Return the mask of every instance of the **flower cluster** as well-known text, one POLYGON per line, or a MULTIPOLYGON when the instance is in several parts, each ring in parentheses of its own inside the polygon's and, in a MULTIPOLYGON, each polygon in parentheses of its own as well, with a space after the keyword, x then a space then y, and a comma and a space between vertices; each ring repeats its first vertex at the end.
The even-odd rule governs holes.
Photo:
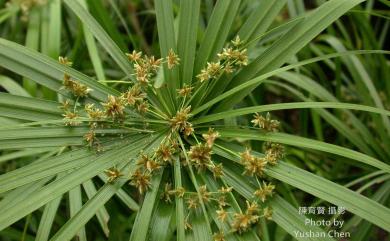
POLYGON ((265 157, 267 161, 270 165, 276 165, 278 160, 282 159, 284 156, 284 146, 278 143, 267 142, 264 144, 265 154, 266 155, 265 157))
POLYGON ((191 163, 193 163, 199 172, 205 170, 210 164, 211 166, 211 149, 208 145, 200 143, 194 146, 191 146, 190 150, 188 153, 189 159, 191 163))
POLYGON ((228 45, 224 48, 222 52, 218 54, 218 61, 214 62, 208 62, 206 68, 202 69, 200 73, 196 76, 200 82, 202 82, 213 79, 217 79, 223 73, 229 74, 233 72, 238 68, 244 66, 248 65, 248 60, 247 49, 240 49, 242 42, 238 35, 235 40, 231 41, 232 46, 228 45))
POLYGON ((275 186, 270 183, 268 183, 268 184, 263 181, 263 183, 254 193, 255 196, 259 198, 260 198, 261 201, 264 202, 266 201, 267 197, 272 197, 273 191, 275 188, 275 186))
POLYGON ((244 174, 252 176, 256 175, 259 176, 263 176, 264 171, 267 164, 267 159, 263 157, 259 157, 251 155, 250 150, 246 149, 244 152, 240 153, 241 158, 240 160, 245 169, 245 170, 244 174))
POLYGON ((154 56, 150 57, 145 55, 145 57, 142 52, 138 52, 134 50, 131 54, 127 54, 128 59, 133 63, 134 70, 135 72, 135 76, 138 82, 142 85, 147 85, 152 77, 157 71, 161 64, 162 60, 163 59, 156 59, 154 56))
POLYGON ((191 135, 194 131, 192 124, 187 120, 191 117, 190 116, 191 106, 188 107, 180 109, 182 110, 177 111, 176 115, 170 120, 172 129, 172 131, 178 131, 182 132, 187 136, 191 135))
MULTIPOLYGON (((87 86, 77 82, 78 81, 72 80, 72 79, 70 75, 66 73, 64 73, 63 82, 63 87, 67 90, 71 92, 75 97, 86 97, 91 90, 87 86)), ((59 62, 64 65, 69 66, 73 65, 72 64, 66 57, 61 57, 60 55, 59 60, 59 62)))
MULTIPOLYGON (((159 68, 163 62, 163 58, 157 59, 153 56, 149 56, 145 55, 144 56, 142 52, 138 52, 134 50, 131 54, 126 54, 128 58, 133 64, 134 69, 136 78, 139 83, 144 86, 148 84, 153 76, 156 74, 159 68)), ((166 62, 169 69, 173 68, 179 64, 180 58, 176 55, 172 49, 170 49, 166 58, 166 62)))
POLYGON ((116 180, 122 176, 124 175, 118 170, 119 169, 112 167, 114 168, 111 168, 105 171, 105 173, 108 177, 107 182, 110 183, 114 182, 116 180))
POLYGON ((249 201, 246 201, 247 207, 247 209, 245 213, 235 213, 234 216, 234 220, 232 224, 232 228, 234 232, 236 232, 241 233, 246 231, 251 225, 256 223, 259 219, 259 216, 257 215, 259 211, 259 207, 257 203, 255 202, 250 203, 249 201))
POLYGON ((257 126, 260 128, 265 130, 266 131, 274 132, 278 131, 280 126, 280 122, 276 120, 271 119, 270 113, 267 113, 265 118, 257 113, 255 113, 254 118, 251 122, 255 127, 257 126))
POLYGON ((147 191, 150 188, 151 184, 151 176, 150 172, 146 171, 142 171, 141 169, 137 169, 132 175, 130 180, 130 185, 135 186, 138 190, 141 195, 147 191))
POLYGON ((189 86, 185 84, 182 88, 177 90, 177 93, 182 97, 186 97, 190 96, 192 91, 194 87, 189 86))
MULTIPOLYGON (((272 143, 265 143, 265 155, 261 157, 252 154, 251 149, 245 149, 240 155, 245 174, 258 181, 259 187, 253 194, 253 199, 246 200, 246 207, 243 211, 235 210, 230 205, 233 188, 226 186, 223 159, 213 159, 213 148, 220 134, 211 128, 200 136, 196 134, 192 122, 190 100, 186 104, 186 99, 195 87, 188 85, 184 85, 176 91, 182 103, 173 105, 176 109, 164 112, 154 105, 159 99, 147 95, 158 93, 151 82, 163 63, 168 69, 172 69, 180 63, 180 57, 171 49, 166 57, 160 59, 135 51, 127 55, 134 68, 135 83, 123 81, 119 82, 129 84, 129 88, 119 95, 109 95, 104 102, 98 103, 94 100, 86 98, 90 90, 84 85, 74 81, 68 73, 64 74, 64 88, 72 93, 73 99, 63 102, 64 115, 67 125, 78 125, 85 121, 89 126, 89 130, 84 134, 84 139, 88 146, 100 149, 105 140, 111 140, 112 134, 104 139, 100 133, 108 133, 104 131, 99 132, 98 128, 111 128, 122 129, 136 132, 145 131, 152 132, 158 128, 169 130, 159 146, 151 151, 140 152, 134 163, 136 167, 125 177, 117 168, 113 167, 105 171, 108 183, 113 183, 122 177, 142 195, 150 189, 154 175, 173 163, 180 163, 182 170, 186 170, 193 175, 193 167, 199 174, 206 172, 213 175, 215 183, 224 183, 218 187, 204 185, 205 180, 199 179, 200 183, 192 187, 184 180, 185 187, 180 187, 172 181, 162 182, 160 198, 169 204, 176 198, 182 199, 185 204, 185 229, 191 229, 191 217, 202 208, 217 207, 216 214, 218 220, 222 222, 230 228, 230 233, 240 234, 247 231, 263 217, 269 220, 272 216, 272 209, 266 205, 268 198, 272 197, 275 186, 264 181, 260 184, 257 177, 263 177, 268 164, 275 165, 283 156, 283 146, 272 143), (79 106, 84 107, 78 111, 79 106)), ((243 48, 241 40, 237 37, 218 54, 218 60, 208 64, 197 77, 202 82, 212 79, 216 79, 224 73, 230 73, 248 64, 247 50, 243 48)), ((267 131, 277 131, 280 122, 271 119, 269 114, 264 118, 256 113, 253 124, 267 131)), ((225 241, 225 234, 221 231, 214 235, 214 240, 225 241)), ((60 56, 59 60, 63 65, 71 66, 71 62, 66 58, 60 56)), ((163 181, 170 175, 174 175, 169 168, 165 169, 163 181)))
POLYGON ((189 223, 189 219, 191 211, 192 212, 199 208, 201 203, 207 204, 208 203, 212 201, 219 206, 220 209, 216 211, 218 219, 223 220, 227 217, 227 213, 222 208, 228 205, 226 201, 226 195, 232 191, 232 187, 223 187, 214 192, 209 192, 206 185, 201 185, 203 186, 200 186, 197 192, 187 192, 184 194, 186 197, 186 201, 187 207, 190 213, 187 214, 186 223, 190 224, 189 223))
POLYGON ((65 123, 65 125, 70 126, 77 126, 81 124, 80 120, 79 119, 80 116, 75 112, 70 111, 66 111, 63 115, 65 123))

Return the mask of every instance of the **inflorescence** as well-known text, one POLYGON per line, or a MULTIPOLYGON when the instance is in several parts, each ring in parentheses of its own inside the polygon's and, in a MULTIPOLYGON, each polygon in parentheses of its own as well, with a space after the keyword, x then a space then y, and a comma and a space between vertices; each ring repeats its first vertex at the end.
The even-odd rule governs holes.
MULTIPOLYGON (((185 228, 192 229, 191 218, 197 209, 204 207, 217 207, 215 214, 220 222, 225 223, 230 227, 229 233, 219 232, 214 234, 214 240, 223 241, 225 236, 231 233, 241 234, 257 223, 261 217, 271 220, 272 214, 272 208, 267 205, 267 199, 272 196, 275 188, 273 184, 264 180, 267 165, 276 165, 278 160, 283 158, 284 149, 280 144, 270 143, 265 143, 264 156, 256 155, 248 148, 241 153, 236 153, 239 157, 244 170, 244 174, 257 180, 258 187, 253 194, 253 198, 246 200, 246 211, 234 211, 231 204, 234 197, 232 194, 233 188, 225 185, 223 162, 213 159, 213 149, 215 142, 220 136, 219 132, 211 128, 201 135, 202 141, 198 140, 195 132, 195 128, 191 122, 191 106, 185 104, 185 97, 190 97, 196 85, 185 85, 177 90, 177 96, 182 98, 183 102, 174 115, 170 116, 149 103, 148 96, 149 91, 156 91, 152 82, 160 67, 165 64, 167 70, 171 70, 181 63, 179 56, 171 49, 166 57, 160 59, 135 51, 126 55, 133 65, 134 73, 131 77, 134 81, 129 81, 130 87, 124 92, 117 96, 109 95, 104 103, 88 102, 88 97, 92 90, 75 80, 66 70, 63 77, 63 88, 71 98, 65 100, 62 106, 65 125, 72 126, 80 125, 85 122, 89 127, 89 131, 85 133, 84 138, 86 145, 99 151, 103 150, 101 141, 97 131, 100 127, 111 128, 129 128, 128 119, 138 118, 147 124, 147 118, 161 120, 169 130, 158 148, 152 151, 141 151, 136 161, 136 170, 127 176, 114 166, 105 172, 107 176, 107 182, 112 183, 121 178, 128 178, 130 185, 137 189, 140 195, 145 194, 151 187, 151 178, 165 166, 172 165, 175 161, 179 161, 183 169, 187 169, 190 175, 194 175, 193 168, 199 173, 210 173, 217 183, 224 183, 218 190, 209 190, 205 184, 197 186, 194 190, 188 190, 184 187, 178 187, 174 188, 173 181, 165 181, 160 197, 169 204, 175 198, 184 199, 186 206, 185 228), (262 183, 257 179, 263 178, 262 183)), ((248 64, 247 50, 242 47, 242 42, 238 36, 218 54, 218 60, 207 64, 205 68, 197 75, 198 83, 217 79, 224 73, 231 73, 239 68, 248 64)), ((255 127, 271 132, 278 131, 280 124, 277 120, 272 120, 269 114, 264 117, 256 113, 252 122, 255 127)), ((59 57, 59 62, 68 67, 72 64, 67 58, 59 57)))

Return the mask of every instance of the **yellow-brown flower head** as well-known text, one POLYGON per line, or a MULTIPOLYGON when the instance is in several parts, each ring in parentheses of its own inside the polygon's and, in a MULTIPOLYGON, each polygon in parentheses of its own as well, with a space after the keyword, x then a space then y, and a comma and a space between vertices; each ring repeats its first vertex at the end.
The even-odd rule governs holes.
POLYGON ((203 185, 199 187, 199 193, 204 203, 206 203, 210 201, 211 193, 207 190, 207 186, 205 185, 203 185))
POLYGON ((146 95, 142 90, 140 85, 136 84, 137 85, 133 85, 128 91, 124 93, 123 98, 126 99, 128 105, 133 106, 137 103, 140 102, 142 102, 146 97, 146 95))
POLYGON ((108 177, 107 182, 111 183, 118 179, 120 177, 124 175, 116 168, 111 168, 107 170, 106 169, 105 173, 108 177))
POLYGON ((270 115, 268 112, 265 118, 257 113, 254 115, 254 119, 250 122, 252 122, 254 126, 257 126, 267 131, 271 131, 274 132, 278 131, 280 125, 279 121, 275 120, 272 120, 270 115))
POLYGON ((200 143, 194 146, 191 146, 190 150, 188 153, 190 161, 193 163, 198 170, 199 171, 203 170, 210 164, 211 160, 211 149, 208 145, 200 143))
POLYGON ((274 143, 268 142, 264 144, 265 149, 265 153, 267 162, 272 165, 276 165, 278 161, 284 157, 284 146, 278 143, 274 143))
POLYGON ((272 197, 273 191, 275 188, 275 186, 270 183, 268 184, 264 182, 263 181, 263 185, 258 188, 254 193, 254 195, 258 197, 263 202, 265 202, 268 196, 271 197, 272 197))
POLYGON ((205 139, 208 146, 211 147, 213 146, 215 140, 220 136, 218 132, 211 128, 209 128, 208 132, 204 134, 202 134, 202 137, 205 139))
POLYGON ((104 107, 106 116, 113 118, 113 119, 118 118, 122 118, 124 114, 125 103, 124 102, 123 98, 119 97, 114 97, 116 96, 109 95, 107 101, 104 103, 102 103, 103 107, 104 107))
POLYGON ((142 52, 137 52, 136 50, 132 50, 134 51, 130 54, 128 53, 126 54, 128 58, 131 62, 138 62, 142 57, 142 52))
POLYGON ((171 69, 175 67, 175 66, 179 64, 180 60, 180 59, 177 54, 176 55, 174 51, 172 50, 174 49, 170 49, 168 53, 168 56, 166 58, 169 70, 170 69, 171 69))
POLYGON ((70 126, 77 126, 81 124, 81 121, 79 119, 80 116, 75 112, 71 112, 67 111, 67 112, 64 113, 66 114, 63 114, 65 122, 65 125, 70 126))
POLYGON ((177 90, 178 94, 183 97, 187 97, 191 95, 192 89, 195 88, 187 85, 184 85, 183 88, 177 90))
POLYGON ((175 116, 170 120, 172 129, 174 131, 179 131, 184 132, 185 135, 188 136, 194 131, 192 125, 188 120, 190 117, 191 106, 189 106, 187 107, 182 109, 178 111, 177 112, 175 116))
POLYGON ((173 150, 169 144, 161 144, 156 152, 156 154, 157 158, 161 159, 166 162, 171 162, 172 160, 172 155, 174 150, 173 150))
POLYGON ((140 194, 142 194, 148 190, 150 188, 151 184, 151 177, 149 173, 143 172, 139 169, 137 169, 132 176, 131 179, 130 185, 131 185, 135 186, 138 190, 140 194))

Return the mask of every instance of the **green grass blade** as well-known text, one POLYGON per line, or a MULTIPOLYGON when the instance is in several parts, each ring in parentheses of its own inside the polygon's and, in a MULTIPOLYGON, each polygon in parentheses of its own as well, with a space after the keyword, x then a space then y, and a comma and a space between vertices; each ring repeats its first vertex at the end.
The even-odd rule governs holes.
MULTIPOLYGON (((105 76, 102 61, 99 55, 99 52, 96 44, 92 34, 91 33, 86 27, 87 26, 83 25, 83 29, 85 41, 88 49, 89 55, 95 71, 97 79, 100 80, 106 80, 105 76)), ((83 5, 84 9, 85 7, 88 11, 87 6, 85 0, 79 2, 83 5)))
POLYGON ((104 206, 104 205, 126 182, 126 180, 121 180, 112 184, 110 183, 105 184, 91 199, 86 202, 79 212, 75 213, 75 215, 49 240, 54 241, 71 240, 78 231, 81 228, 98 212, 100 208, 104 206))
POLYGON ((228 1, 224 0, 218 0, 214 8, 211 16, 205 33, 202 40, 196 57, 194 71, 195 74, 198 74, 208 61, 215 57, 215 56, 225 43, 230 29, 238 10, 241 0, 228 1))
POLYGON ((156 173, 153 177, 151 183, 151 189, 146 194, 141 208, 138 213, 134 223, 129 241, 147 240, 147 236, 154 207, 157 198, 157 195, 162 177, 163 171, 160 171, 160 173, 156 173))
MULTIPOLYGON (((185 241, 185 231, 184 210, 184 203, 183 198, 181 198, 176 195, 175 197, 176 209, 176 216, 177 236, 177 241, 185 241)), ((182 182, 181 166, 180 163, 179 158, 175 159, 174 167, 174 171, 175 189, 177 189, 183 187, 182 182)))
MULTIPOLYGON (((82 207, 83 206, 82 202, 81 189, 80 185, 77 185, 77 186, 70 190, 69 193, 69 202, 70 218, 73 218, 79 211, 82 207)), ((86 236, 85 227, 80 227, 76 235, 77 240, 81 241, 85 241, 87 240, 86 236)))
POLYGON ((123 72, 129 77, 132 73, 132 66, 123 52, 109 36, 99 24, 83 7, 77 0, 64 0, 65 4, 78 16, 83 23, 94 36, 100 43, 106 51, 110 54, 113 59, 118 65, 123 72))
POLYGON ((245 43, 257 36, 264 34, 272 23, 283 7, 286 4, 287 0, 281 0, 276 2, 268 1, 261 1, 258 5, 252 12, 246 21, 239 30, 237 34, 245 43))
POLYGON ((198 29, 200 9, 200 0, 181 0, 180 3, 179 28, 179 32, 178 39, 177 43, 178 53, 181 59, 180 70, 181 68, 180 80, 181 78, 181 83, 190 84, 192 81, 194 64, 198 29))
POLYGON ((30 198, 22 201, 13 207, 6 210, 2 210, 2 215, 0 218, 0 230, 4 229, 21 218, 35 210, 71 189, 75 186, 80 184, 109 168, 124 161, 128 161, 128 157, 137 153, 145 146, 145 142, 135 144, 130 147, 127 145, 124 147, 116 149, 112 151, 108 151, 98 156, 90 163, 78 169, 77 172, 72 172, 69 174, 52 182, 30 196, 30 198))
POLYGON ((149 240, 171 241, 174 231, 175 226, 171 224, 174 222, 175 216, 174 205, 165 202, 164 200, 160 199, 156 205, 154 212, 153 210, 153 215, 150 226, 149 240))
POLYGON ((41 218, 36 236, 36 241, 47 241, 49 237, 56 214, 62 198, 62 196, 60 196, 53 200, 48 203, 45 207, 41 218))
POLYGON ((26 97, 30 97, 31 95, 27 92, 25 88, 21 87, 16 81, 6 76, 0 75, 0 87, 1 87, 7 91, 9 93, 13 95, 23 96, 26 97))
MULTIPOLYGON (((172 0, 154 0, 155 6, 157 26, 158 30, 159 42, 161 57, 166 57, 171 49, 177 54, 177 50, 175 37, 174 22, 172 0)), ((169 70, 166 63, 163 66, 163 72, 164 76, 163 83, 167 84, 159 89, 162 94, 165 100, 166 104, 168 104, 172 114, 176 103, 177 99, 174 99, 174 94, 179 87, 178 71, 176 66, 173 70, 169 70)))
MULTIPOLYGON (((118 95, 117 91, 110 88, 99 83, 85 75, 71 68, 61 64, 49 57, 15 43, 4 39, 0 39, 0 66, 4 67, 21 75, 32 79, 38 83, 55 91, 60 91, 62 85, 62 81, 64 73, 68 74, 74 79, 94 90, 89 95, 100 100, 105 100, 108 94, 118 95)), ((68 95, 62 91, 65 96, 68 95)))
POLYGON ((266 112, 278 110, 296 109, 307 108, 321 108, 344 109, 364 111, 379 114, 390 116, 390 111, 387 110, 369 106, 355 104, 335 102, 294 102, 290 103, 283 103, 263 105, 259 106, 255 106, 237 109, 232 110, 204 116, 196 119, 192 124, 197 124, 214 121, 226 118, 235 117, 249 114, 257 112, 266 112))
MULTIPOLYGON (((28 23, 28 27, 26 35, 25 46, 27 47, 38 51, 39 47, 39 43, 40 23, 41 19, 40 18, 40 12, 36 9, 30 12, 30 18, 28 23)), ((23 80, 23 86, 29 94, 35 96, 37 92, 37 84, 33 81, 31 79, 25 78, 23 80)))
POLYGON ((241 129, 237 130, 221 130, 220 132, 221 136, 228 137, 232 137, 255 140, 267 141, 285 144, 303 148, 307 148, 311 149, 325 152, 341 156, 355 160, 377 168, 385 171, 390 173, 390 166, 387 164, 376 159, 372 157, 356 151, 350 149, 335 145, 319 141, 297 136, 281 133, 263 133, 259 131, 251 130, 246 130, 241 129))
MULTIPOLYGON (((104 204, 101 208, 96 211, 96 216, 104 233, 106 237, 109 237, 109 231, 108 222, 110 218, 108 212, 104 206, 104 204)), ((93 180, 88 180, 82 184, 85 191, 89 199, 92 199, 97 193, 96 187, 92 181, 93 180)))

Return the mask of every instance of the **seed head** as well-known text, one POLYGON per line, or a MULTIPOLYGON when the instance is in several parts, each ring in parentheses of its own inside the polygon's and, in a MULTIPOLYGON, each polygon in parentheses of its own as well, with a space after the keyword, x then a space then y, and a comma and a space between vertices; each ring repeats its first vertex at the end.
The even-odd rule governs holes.
POLYGON ((265 146, 265 153, 267 162, 272 165, 276 165, 278 161, 284 157, 284 146, 280 144, 267 142, 264 146, 265 146))
POLYGON ((267 219, 268 220, 272 220, 272 217, 273 211, 271 207, 267 207, 263 209, 263 217, 267 219))
POLYGON ((149 108, 149 103, 145 100, 142 101, 138 103, 137 102, 136 108, 137 106, 137 111, 142 115, 143 115, 148 112, 149 108))
POLYGON ((94 104, 89 104, 85 105, 85 110, 87 113, 90 120, 94 120, 95 121, 103 119, 105 115, 103 111, 95 107, 94 104))
POLYGON ((136 50, 132 50, 134 51, 130 54, 128 53, 126 54, 128 58, 131 62, 137 62, 141 59, 142 55, 142 52, 137 52, 136 50))
POLYGON ((273 191, 275 188, 275 186, 270 183, 268 184, 263 181, 263 185, 258 188, 254 193, 255 196, 259 197, 262 202, 265 202, 267 197, 272 197, 273 191))
POLYGON ((214 233, 213 238, 214 241, 226 241, 225 237, 223 232, 222 231, 218 233, 214 233))
POLYGON ((133 106, 137 103, 140 102, 141 102, 146 98, 146 94, 141 90, 141 86, 136 84, 137 85, 132 86, 128 91, 124 93, 123 98, 126 99, 128 105, 133 106))
POLYGON ((197 198, 195 197, 190 197, 189 199, 188 197, 186 204, 187 202, 187 208, 190 209, 194 209, 198 208, 199 204, 199 202, 197 198))
POLYGON ((210 201, 211 193, 207 191, 207 189, 206 185, 203 185, 199 187, 199 193, 204 203, 206 203, 210 201))
POLYGON ((268 112, 265 118, 257 113, 254 115, 254 119, 250 122, 252 122, 254 126, 257 126, 267 131, 271 131, 274 132, 278 131, 280 123, 276 120, 272 120, 270 115, 268 112))
POLYGON ((182 187, 178 187, 175 191, 176 195, 180 198, 183 198, 185 193, 185 189, 182 187))
POLYGON ((161 159, 166 162, 171 162, 172 160, 172 155, 174 150, 173 150, 169 144, 161 144, 156 152, 156 154, 157 158, 161 159))
POLYGON ((174 117, 170 120, 172 129, 174 131, 178 131, 185 132, 183 133, 187 136, 193 133, 194 129, 193 129, 192 125, 188 120, 190 117, 191 106, 186 107, 178 111, 174 117))
POLYGON ((139 169, 137 169, 132 176, 131 179, 130 185, 132 185, 136 187, 141 195, 145 192, 150 188, 151 184, 150 180, 151 178, 150 174, 143 172, 139 169))
POLYGON ((177 65, 179 64, 180 60, 180 58, 174 53, 173 49, 170 49, 168 55, 166 59, 167 59, 168 69, 172 69, 173 68, 177 65))
POLYGON ((222 188, 218 190, 219 192, 223 194, 229 193, 234 189, 232 187, 228 187, 224 188, 226 187, 220 187, 222 188))
POLYGON ((58 59, 59 63, 70 67, 71 65, 72 67, 72 62, 69 61, 67 57, 65 57, 59 56, 58 59))
POLYGON ((107 101, 104 103, 102 103, 103 107, 104 107, 106 116, 113 118, 113 119, 118 118, 122 118, 124 115, 124 110, 125 106, 123 98, 119 97, 114 97, 116 96, 109 95, 107 101))
POLYGON ((177 90, 178 94, 183 97, 187 97, 191 95, 192 89, 195 88, 187 85, 184 85, 183 88, 177 90))
POLYGON ((120 177, 124 175, 122 174, 121 173, 118 169, 113 167, 114 168, 111 168, 105 171, 105 173, 108 177, 107 182, 110 183, 114 182, 116 180, 120 177))
POLYGON ((236 47, 238 47, 243 43, 238 35, 237 35, 235 39, 230 42, 236 47))
POLYGON ((221 206, 220 209, 216 211, 217 215, 217 217, 221 222, 225 222, 228 216, 228 214, 221 206))
POLYGON ((171 197, 176 193, 174 192, 176 191, 172 190, 172 184, 170 183, 166 183, 164 188, 164 192, 161 194, 161 198, 164 199, 165 202, 171 203, 172 201, 171 197))
POLYGON ((77 112, 72 112, 69 111, 65 112, 65 114, 63 114, 65 122, 65 125, 70 126, 77 126, 81 124, 82 123, 78 120, 79 118, 79 114, 78 116, 77 112))
POLYGON ((215 140, 220 136, 218 132, 211 128, 209 128, 208 132, 204 134, 202 134, 202 137, 205 139, 208 146, 211 147, 213 146, 215 140))
POLYGON ((213 175, 215 179, 220 178, 224 175, 223 171, 223 167, 222 163, 220 163, 216 165, 211 168, 211 169, 213 173, 213 175))
POLYGON ((139 159, 138 160, 137 164, 139 164, 143 165, 145 169, 146 169, 151 173, 152 173, 157 170, 161 168, 161 167, 160 163, 156 162, 155 160, 151 158, 147 155, 143 154, 141 154, 139 159))
POLYGON ((94 142, 96 138, 95 136, 96 136, 94 131, 92 130, 88 131, 84 136, 84 140, 88 143, 88 146, 93 146, 94 142))
POLYGON ((199 171, 203 170, 210 164, 211 160, 211 149, 208 145, 199 143, 201 144, 199 144, 190 147, 190 151, 188 153, 189 157, 191 162, 193 162, 195 166, 198 170, 199 171))

